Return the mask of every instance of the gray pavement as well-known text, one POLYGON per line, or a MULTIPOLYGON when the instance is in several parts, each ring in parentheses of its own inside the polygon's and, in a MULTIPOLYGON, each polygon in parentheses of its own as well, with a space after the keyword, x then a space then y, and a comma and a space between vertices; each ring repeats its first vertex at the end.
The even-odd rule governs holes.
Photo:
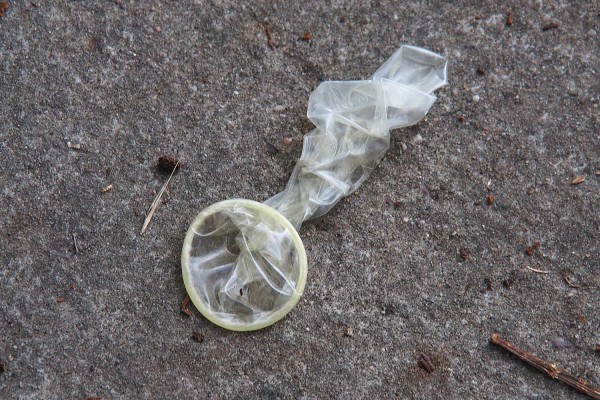
POLYGON ((475 1, 259 2, 243 6, 234 1, 101 1, 10 1, 0 21, 0 350, 0 399, 165 399, 332 399, 336 398, 493 399, 571 399, 584 397, 488 344, 493 331, 594 384, 600 386, 600 277, 599 7, 596 1, 475 1), (308 96, 321 80, 365 79, 402 44, 422 46, 449 57, 449 86, 437 92, 439 99, 418 126, 393 132, 389 153, 359 191, 338 204, 325 218, 304 225, 300 233, 308 252, 309 272, 304 297, 288 316, 270 328, 252 333, 234 333, 215 327, 194 310, 191 318, 179 311, 185 294, 178 260, 186 228, 201 209, 217 201, 237 197, 263 201, 283 189, 302 147, 302 136, 313 127, 305 117, 308 96), (175 154, 183 163, 143 237, 140 233, 146 210, 168 176, 155 168, 162 154, 175 154), (431 358, 432 373, 418 366, 421 355, 431 358))

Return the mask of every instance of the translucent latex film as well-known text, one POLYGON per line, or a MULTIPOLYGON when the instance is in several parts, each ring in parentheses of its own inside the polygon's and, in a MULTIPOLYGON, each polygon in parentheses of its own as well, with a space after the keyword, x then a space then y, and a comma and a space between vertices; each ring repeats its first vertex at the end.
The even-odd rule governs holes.
POLYGON ((301 241, 295 229, 286 219, 270 207, 253 201, 240 199, 221 202, 211 206, 201 212, 192 224, 186 237, 182 254, 183 275, 187 291, 196 307, 211 321, 232 330, 248 330, 261 328, 283 317, 296 303, 301 295, 306 279, 306 255, 301 241))
POLYGON ((446 59, 434 53, 412 46, 403 46, 366 81, 322 82, 309 97, 307 116, 317 127, 305 136, 302 154, 284 191, 269 199, 263 204, 248 200, 230 200, 215 204, 202 211, 194 221, 187 233, 182 253, 182 267, 185 285, 192 302, 206 318, 223 327, 234 330, 254 330, 270 325, 283 317, 299 300, 306 280, 307 266, 305 251, 297 232, 303 221, 324 215, 343 197, 354 192, 370 174, 384 155, 390 144, 390 130, 415 124, 424 117, 436 99, 431 92, 446 84, 446 59))
POLYGON ((322 82, 310 96, 307 116, 317 127, 305 136, 302 154, 284 191, 269 199, 264 203, 280 211, 298 230, 303 221, 324 215, 343 197, 354 192, 370 174, 389 148, 390 140, 389 130, 415 124, 425 116, 436 99, 432 92, 446 83, 446 59, 432 52, 412 46, 403 46, 366 81, 344 81, 322 82))

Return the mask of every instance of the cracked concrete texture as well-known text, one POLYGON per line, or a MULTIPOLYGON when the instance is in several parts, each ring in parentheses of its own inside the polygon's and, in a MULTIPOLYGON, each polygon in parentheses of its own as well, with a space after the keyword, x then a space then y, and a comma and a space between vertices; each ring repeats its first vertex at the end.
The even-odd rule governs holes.
POLYGON ((487 344, 493 331, 599 386, 600 315, 599 176, 600 171, 598 8, 586 1, 515 1, 503 6, 491 1, 256 2, 244 6, 232 1, 11 1, 0 23, 0 153, 4 167, 0 172, 0 362, 0 397, 5 398, 389 398, 584 398, 573 391, 487 344), (311 125, 305 117, 308 96, 321 80, 365 79, 403 43, 423 46, 448 57, 450 85, 442 90, 428 117, 412 128, 395 131, 386 157, 359 191, 342 202, 325 218, 304 225, 300 232, 309 256, 309 278, 303 299, 286 318, 266 330, 243 334, 224 331, 195 313, 190 319, 178 311, 185 294, 178 260, 186 228, 200 209, 222 199, 240 197, 263 201, 283 188, 311 125), (139 235, 145 212, 167 177, 154 168, 160 154, 176 154, 184 163, 144 236, 139 235), (430 374, 416 365, 421 353, 430 355, 435 370, 430 374), (202 343, 190 339, 195 331, 205 335, 202 343), (265 139, 281 151, 268 153, 265 139), (536 242, 540 243, 530 257, 525 250, 536 242), (569 183, 576 175, 585 177, 579 185, 569 183), (272 49, 267 42, 266 26, 272 33, 272 49))

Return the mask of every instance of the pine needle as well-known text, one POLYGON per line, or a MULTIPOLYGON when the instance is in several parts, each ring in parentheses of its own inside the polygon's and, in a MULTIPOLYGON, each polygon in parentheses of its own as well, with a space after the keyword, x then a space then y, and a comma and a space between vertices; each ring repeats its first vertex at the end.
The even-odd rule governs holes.
POLYGON ((170 175, 168 179, 164 184, 152 203, 150 207, 140 233, 142 236, 145 232, 150 222, 160 203, 161 198, 166 189, 170 182, 176 170, 179 165, 179 162, 177 162, 170 175))

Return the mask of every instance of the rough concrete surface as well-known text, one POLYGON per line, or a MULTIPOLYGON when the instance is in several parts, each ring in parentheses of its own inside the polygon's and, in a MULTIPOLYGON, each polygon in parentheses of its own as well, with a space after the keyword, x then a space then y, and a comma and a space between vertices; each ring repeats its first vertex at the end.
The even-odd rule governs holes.
POLYGON ((591 382, 600 386, 600 281, 599 7, 597 1, 313 1, 259 2, 244 6, 235 1, 137 1, 12 0, 0 20, 0 287, 0 399, 256 398, 261 399, 405 398, 426 399, 572 399, 585 397, 487 343, 493 332, 591 382), (304 296, 296 308, 275 326, 252 333, 234 333, 215 327, 194 310, 191 319, 179 311, 185 294, 179 263, 182 241, 189 223, 203 207, 234 196, 262 201, 283 189, 311 125, 305 115, 309 93, 323 80, 365 79, 402 44, 419 45, 449 58, 449 82, 426 118, 414 127, 393 132, 391 150, 358 192, 339 203, 327 217, 304 225, 300 232, 308 252, 309 276, 304 296), (168 176, 155 168, 161 154, 175 154, 183 163, 143 237, 140 232, 147 208, 168 176), (434 369, 430 374, 416 364, 423 353, 430 356, 434 369), (205 336, 201 343, 191 338, 195 332, 205 336), (570 184, 579 175, 584 182, 570 184))

